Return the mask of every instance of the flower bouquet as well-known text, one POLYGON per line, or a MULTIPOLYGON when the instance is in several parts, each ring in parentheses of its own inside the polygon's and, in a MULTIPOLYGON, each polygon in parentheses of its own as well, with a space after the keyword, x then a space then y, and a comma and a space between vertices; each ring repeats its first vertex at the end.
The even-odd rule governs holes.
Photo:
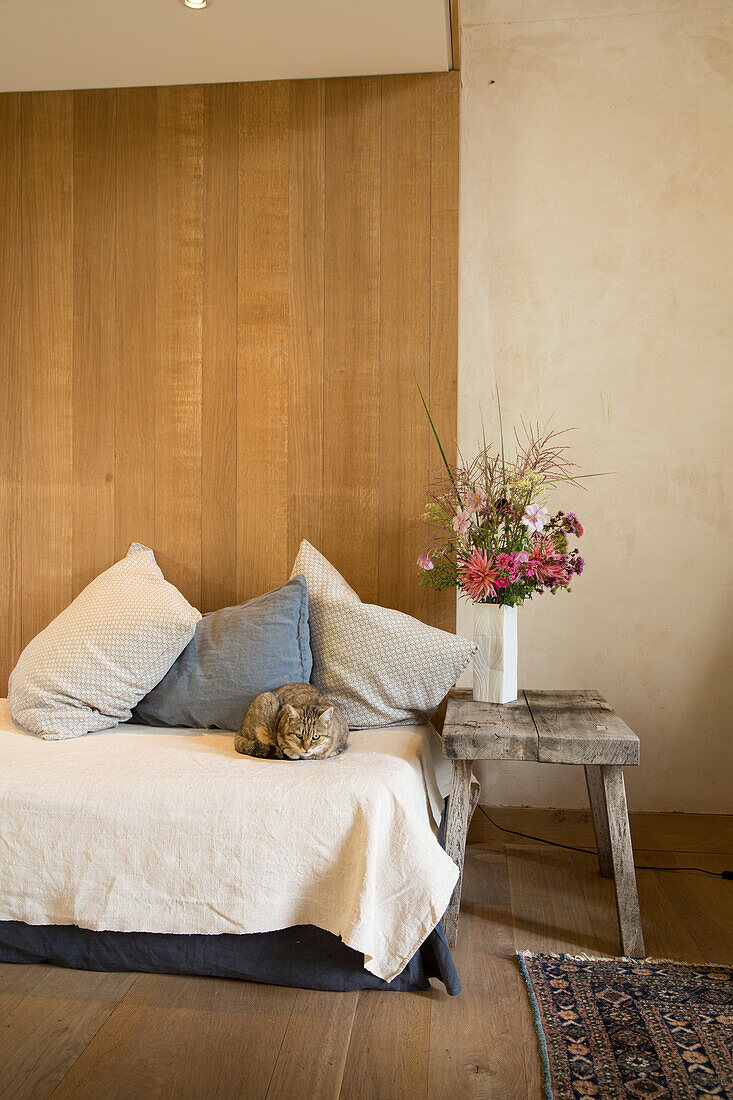
POLYGON ((422 399, 446 470, 433 487, 423 517, 435 533, 430 549, 418 558, 422 583, 440 589, 455 587, 474 603, 474 638, 478 646, 474 659, 474 698, 503 703, 517 698, 517 607, 535 595, 569 589, 571 579, 581 573, 585 564, 577 549, 569 547, 569 539, 583 535, 583 527, 574 513, 558 511, 551 515, 543 500, 561 482, 577 483, 579 476, 568 459, 562 433, 522 422, 521 432, 514 431, 516 449, 513 457, 506 456, 499 404, 500 445, 497 450, 485 442, 473 461, 460 460, 454 467, 447 459, 422 392, 422 399))

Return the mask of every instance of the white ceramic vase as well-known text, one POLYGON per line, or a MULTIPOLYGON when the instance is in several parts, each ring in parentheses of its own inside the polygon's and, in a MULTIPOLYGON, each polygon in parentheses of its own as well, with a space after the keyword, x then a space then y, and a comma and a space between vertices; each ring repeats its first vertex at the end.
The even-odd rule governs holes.
POLYGON ((474 640, 478 648, 473 657, 473 697, 477 700, 499 703, 506 703, 517 699, 517 666, 518 652, 517 629, 517 607, 475 603, 474 608, 474 640))

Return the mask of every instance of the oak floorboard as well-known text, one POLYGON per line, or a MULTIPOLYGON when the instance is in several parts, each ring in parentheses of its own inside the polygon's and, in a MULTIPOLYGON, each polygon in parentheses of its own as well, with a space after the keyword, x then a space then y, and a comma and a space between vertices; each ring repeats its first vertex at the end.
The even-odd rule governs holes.
POLYGON ((669 959, 699 963, 705 962, 705 952, 700 950, 696 937, 688 932, 675 903, 668 895, 662 883, 666 873, 647 870, 639 872, 638 883, 640 908, 645 939, 645 945, 648 957, 659 959, 669 959))
POLYGON ((302 989, 298 991, 267 1093, 267 1100, 286 1100, 302 1094, 322 1100, 335 1100, 340 1094, 346 1060, 358 998, 358 993, 340 993, 302 989))
POLYGON ((4 1020, 7 1016, 19 1003, 23 999, 37 987, 52 967, 44 965, 20 965, 3 962, 0 966, 0 1020, 4 1020))
POLYGON ((147 974, 140 976, 111 1019, 107 1022, 54 1094, 54 1100, 91 1100, 99 1097, 149 1100, 154 1097, 198 1098, 208 1096, 255 1099, 265 1098, 297 995, 297 990, 230 980, 147 974))
MULTIPOLYGON (((730 965, 733 960, 733 884, 729 881, 694 872, 657 872, 656 875, 662 889, 674 906, 685 929, 694 939, 705 962, 730 965)), ((696 856, 693 864, 710 870, 721 871, 731 867, 730 857, 715 855, 696 856)), ((674 853, 668 861, 671 865, 690 866, 689 855, 674 853)))
POLYGON ((15 1100, 38 1100, 49 1095, 82 1053, 136 979, 135 974, 97 973, 43 966, 40 981, 32 983, 34 966, 16 968, 29 971, 29 991, 6 1011, 1 996, 2 1022, 0 1029, 0 1097, 15 1100))
POLYGON ((600 946, 580 885, 572 853, 517 844, 510 846, 507 852, 515 934, 515 946, 518 951, 585 953, 597 954, 600 946))
POLYGON ((403 1100, 424 1100, 427 1094, 431 1004, 431 992, 396 994, 384 991, 361 991, 358 997, 340 1096, 342 1100, 382 1100, 393 1097, 403 1100))
POLYGON ((462 993, 456 999, 437 986, 432 992, 428 1096, 433 1100, 445 1097, 475 1097, 508 1100, 527 1095, 527 1079, 523 1047, 523 1018, 527 1007, 521 974, 514 955, 512 917, 507 864, 503 854, 473 848, 466 853, 464 868, 463 903, 458 944, 453 952, 462 987, 462 993))

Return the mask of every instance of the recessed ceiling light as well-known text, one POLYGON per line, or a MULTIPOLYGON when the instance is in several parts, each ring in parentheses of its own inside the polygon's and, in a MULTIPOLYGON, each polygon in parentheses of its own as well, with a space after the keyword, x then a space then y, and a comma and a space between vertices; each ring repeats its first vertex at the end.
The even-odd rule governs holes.
POLYGON ((186 7, 197 10, 203 9, 209 6, 212 0, 180 0, 186 7))

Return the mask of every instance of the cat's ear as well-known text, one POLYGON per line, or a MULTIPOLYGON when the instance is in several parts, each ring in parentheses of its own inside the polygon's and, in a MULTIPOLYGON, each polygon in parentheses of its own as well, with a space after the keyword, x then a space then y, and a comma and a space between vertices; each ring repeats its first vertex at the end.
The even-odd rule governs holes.
POLYGON ((298 712, 293 706, 289 704, 285 704, 283 709, 290 719, 298 719, 298 712))
POLYGON ((330 706, 322 712, 319 716, 319 720, 324 726, 329 724, 333 717, 334 711, 334 707, 330 706))

